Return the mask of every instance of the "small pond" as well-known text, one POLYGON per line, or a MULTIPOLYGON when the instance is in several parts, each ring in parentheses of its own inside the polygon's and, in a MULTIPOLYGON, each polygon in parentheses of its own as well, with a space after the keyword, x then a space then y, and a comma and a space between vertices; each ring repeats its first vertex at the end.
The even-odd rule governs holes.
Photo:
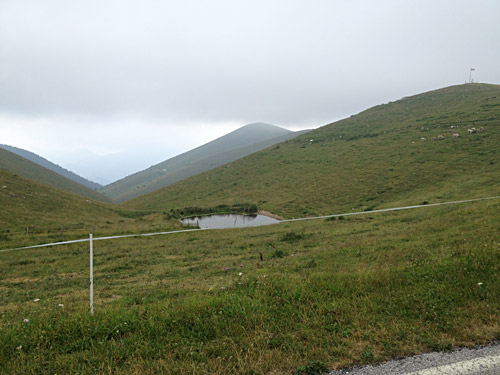
POLYGON ((225 215, 217 215, 201 216, 182 219, 180 221, 185 224, 198 227, 204 229, 213 229, 236 228, 266 225, 278 223, 280 221, 263 215, 250 216, 244 215, 229 214, 225 215))

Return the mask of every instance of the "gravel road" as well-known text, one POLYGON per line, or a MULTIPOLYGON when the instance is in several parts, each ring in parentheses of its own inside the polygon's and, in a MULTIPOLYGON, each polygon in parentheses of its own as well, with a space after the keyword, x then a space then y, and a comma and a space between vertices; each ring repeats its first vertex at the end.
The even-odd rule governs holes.
POLYGON ((500 375, 500 344, 497 343, 492 345, 484 347, 469 349, 462 349, 451 352, 443 353, 429 353, 392 361, 375 366, 367 366, 333 371, 328 374, 333 375, 440 375, 500 375))

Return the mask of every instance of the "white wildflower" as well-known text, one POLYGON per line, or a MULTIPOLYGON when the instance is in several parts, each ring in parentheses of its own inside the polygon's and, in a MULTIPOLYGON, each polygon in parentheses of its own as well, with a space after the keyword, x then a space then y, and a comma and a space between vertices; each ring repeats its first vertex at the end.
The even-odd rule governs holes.
POLYGON ((34 299, 34 302, 39 302, 40 300, 41 299, 38 298, 34 299))
POLYGON ((484 284, 482 282, 478 282, 477 285, 480 286, 484 284))
POLYGON ((242 275, 241 271, 238 275, 238 276, 242 276, 242 275))
POLYGON ((30 322, 29 321, 29 319, 25 318, 24 321, 26 323, 30 322))
POLYGON ((61 303, 57 305, 60 307, 64 307, 65 306, 61 303))

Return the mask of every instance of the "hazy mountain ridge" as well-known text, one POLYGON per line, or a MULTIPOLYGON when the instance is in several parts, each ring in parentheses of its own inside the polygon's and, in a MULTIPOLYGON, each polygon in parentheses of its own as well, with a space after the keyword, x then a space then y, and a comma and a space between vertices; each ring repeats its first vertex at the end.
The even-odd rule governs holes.
POLYGON ((111 200, 98 192, 76 182, 42 166, 23 157, 9 151, 3 148, 0 148, 0 168, 4 170, 20 176, 24 178, 32 180, 45 185, 84 197, 104 202, 110 202, 111 200))
POLYGON ((97 190, 103 186, 98 183, 89 180, 46 159, 30 151, 12 146, 3 144, 0 144, 0 148, 4 149, 20 156, 35 163, 71 180, 72 180, 91 189, 97 190))
POLYGON ((262 123, 254 123, 242 127, 232 132, 206 144, 157 164, 104 187, 99 191, 119 202, 139 196, 169 185, 189 177, 217 167, 263 149, 272 145, 295 137, 305 132, 293 132, 273 125, 262 123))

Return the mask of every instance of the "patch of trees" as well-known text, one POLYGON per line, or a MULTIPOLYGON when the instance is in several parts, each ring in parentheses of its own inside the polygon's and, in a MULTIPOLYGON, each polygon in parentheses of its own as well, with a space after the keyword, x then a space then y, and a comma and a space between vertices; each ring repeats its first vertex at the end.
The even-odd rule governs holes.
POLYGON ((256 204, 244 203, 236 203, 232 205, 221 204, 214 207, 205 208, 201 207, 185 207, 181 209, 171 209, 168 216, 175 218, 182 218, 187 217, 207 215, 216 214, 246 214, 248 215, 257 214, 258 208, 256 204))

